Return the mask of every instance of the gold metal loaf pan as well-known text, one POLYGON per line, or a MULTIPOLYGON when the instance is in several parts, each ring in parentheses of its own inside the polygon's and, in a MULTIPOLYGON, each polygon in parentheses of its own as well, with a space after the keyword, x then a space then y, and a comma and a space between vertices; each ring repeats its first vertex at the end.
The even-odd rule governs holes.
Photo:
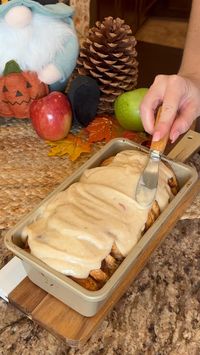
POLYGON ((72 183, 77 182, 85 169, 95 167, 100 165, 102 161, 123 150, 130 149, 135 149, 148 152, 148 149, 130 141, 125 139, 113 139, 83 165, 72 175, 66 179, 50 194, 30 213, 5 235, 5 243, 8 249, 9 249, 22 260, 27 273, 31 281, 67 305, 81 314, 88 317, 95 315, 112 294, 113 292, 117 292, 117 287, 126 277, 133 266, 139 262, 140 254, 146 249, 150 248, 151 243, 159 230, 160 226, 165 223, 166 219, 172 215, 177 206, 198 179, 198 175, 195 169, 184 164, 175 162, 165 158, 162 159, 168 162, 171 166, 175 173, 181 190, 178 193, 150 228, 143 236, 107 282, 99 291, 90 291, 85 289, 75 282, 66 276, 52 269, 35 257, 23 249, 24 245, 21 239, 21 234, 24 227, 32 222, 37 214, 37 210, 40 206, 59 192, 64 190, 69 187, 72 183))

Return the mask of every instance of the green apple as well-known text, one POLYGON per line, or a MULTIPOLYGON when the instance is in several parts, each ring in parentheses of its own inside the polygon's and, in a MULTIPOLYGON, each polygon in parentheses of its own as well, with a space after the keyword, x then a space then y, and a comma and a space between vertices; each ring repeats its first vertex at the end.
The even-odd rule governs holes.
POLYGON ((144 130, 140 116, 139 108, 143 98, 147 92, 149 90, 146 88, 139 88, 134 90, 126 92, 118 96, 114 103, 114 106, 115 116, 118 121, 122 127, 128 130, 140 131, 144 131, 144 130))

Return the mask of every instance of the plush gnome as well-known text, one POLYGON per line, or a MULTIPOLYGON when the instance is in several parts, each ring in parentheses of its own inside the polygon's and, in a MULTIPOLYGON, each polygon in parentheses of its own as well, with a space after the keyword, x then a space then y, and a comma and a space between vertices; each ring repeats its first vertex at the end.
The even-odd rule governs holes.
POLYGON ((22 71, 31 71, 36 72, 40 80, 49 86, 50 90, 56 90, 61 91, 65 89, 67 81, 75 67, 79 49, 78 39, 73 24, 73 9, 63 3, 59 3, 55 0, 41 0, 37 1, 27 0, 1 0, 0 9, 0 77, 4 70, 6 63, 12 60, 16 61, 22 71))

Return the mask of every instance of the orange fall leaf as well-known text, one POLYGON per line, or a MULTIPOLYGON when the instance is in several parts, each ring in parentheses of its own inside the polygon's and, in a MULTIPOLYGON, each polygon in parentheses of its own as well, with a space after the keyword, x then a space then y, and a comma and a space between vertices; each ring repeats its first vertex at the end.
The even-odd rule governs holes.
POLYGON ((88 141, 91 143, 99 142, 105 140, 105 142, 107 142, 114 138, 121 136, 122 130, 123 130, 120 126, 116 120, 109 116, 97 116, 86 128, 87 133, 88 131, 88 141))

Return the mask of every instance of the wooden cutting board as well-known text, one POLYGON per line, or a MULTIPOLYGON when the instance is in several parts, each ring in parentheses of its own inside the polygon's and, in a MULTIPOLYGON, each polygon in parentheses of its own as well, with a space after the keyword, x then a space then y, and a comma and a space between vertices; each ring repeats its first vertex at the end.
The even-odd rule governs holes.
MULTIPOLYGON (((26 314, 31 319, 37 323, 57 337, 63 340, 70 346, 79 346, 88 340, 109 312, 125 292, 133 281, 137 276, 149 259, 151 255, 170 232, 176 223, 200 190, 200 180, 198 180, 192 188, 184 197, 180 202, 175 212, 169 216, 164 225, 162 225, 153 241, 149 244, 148 249, 143 252, 137 262, 133 267, 124 281, 120 285, 118 289, 95 316, 91 317, 86 317, 73 310, 31 282, 27 276, 9 295, 9 301, 20 310, 26 314)), ((169 158, 179 161, 186 161, 200 146, 200 134, 192 131, 189 131, 176 146, 172 149, 168 155, 169 158)))

